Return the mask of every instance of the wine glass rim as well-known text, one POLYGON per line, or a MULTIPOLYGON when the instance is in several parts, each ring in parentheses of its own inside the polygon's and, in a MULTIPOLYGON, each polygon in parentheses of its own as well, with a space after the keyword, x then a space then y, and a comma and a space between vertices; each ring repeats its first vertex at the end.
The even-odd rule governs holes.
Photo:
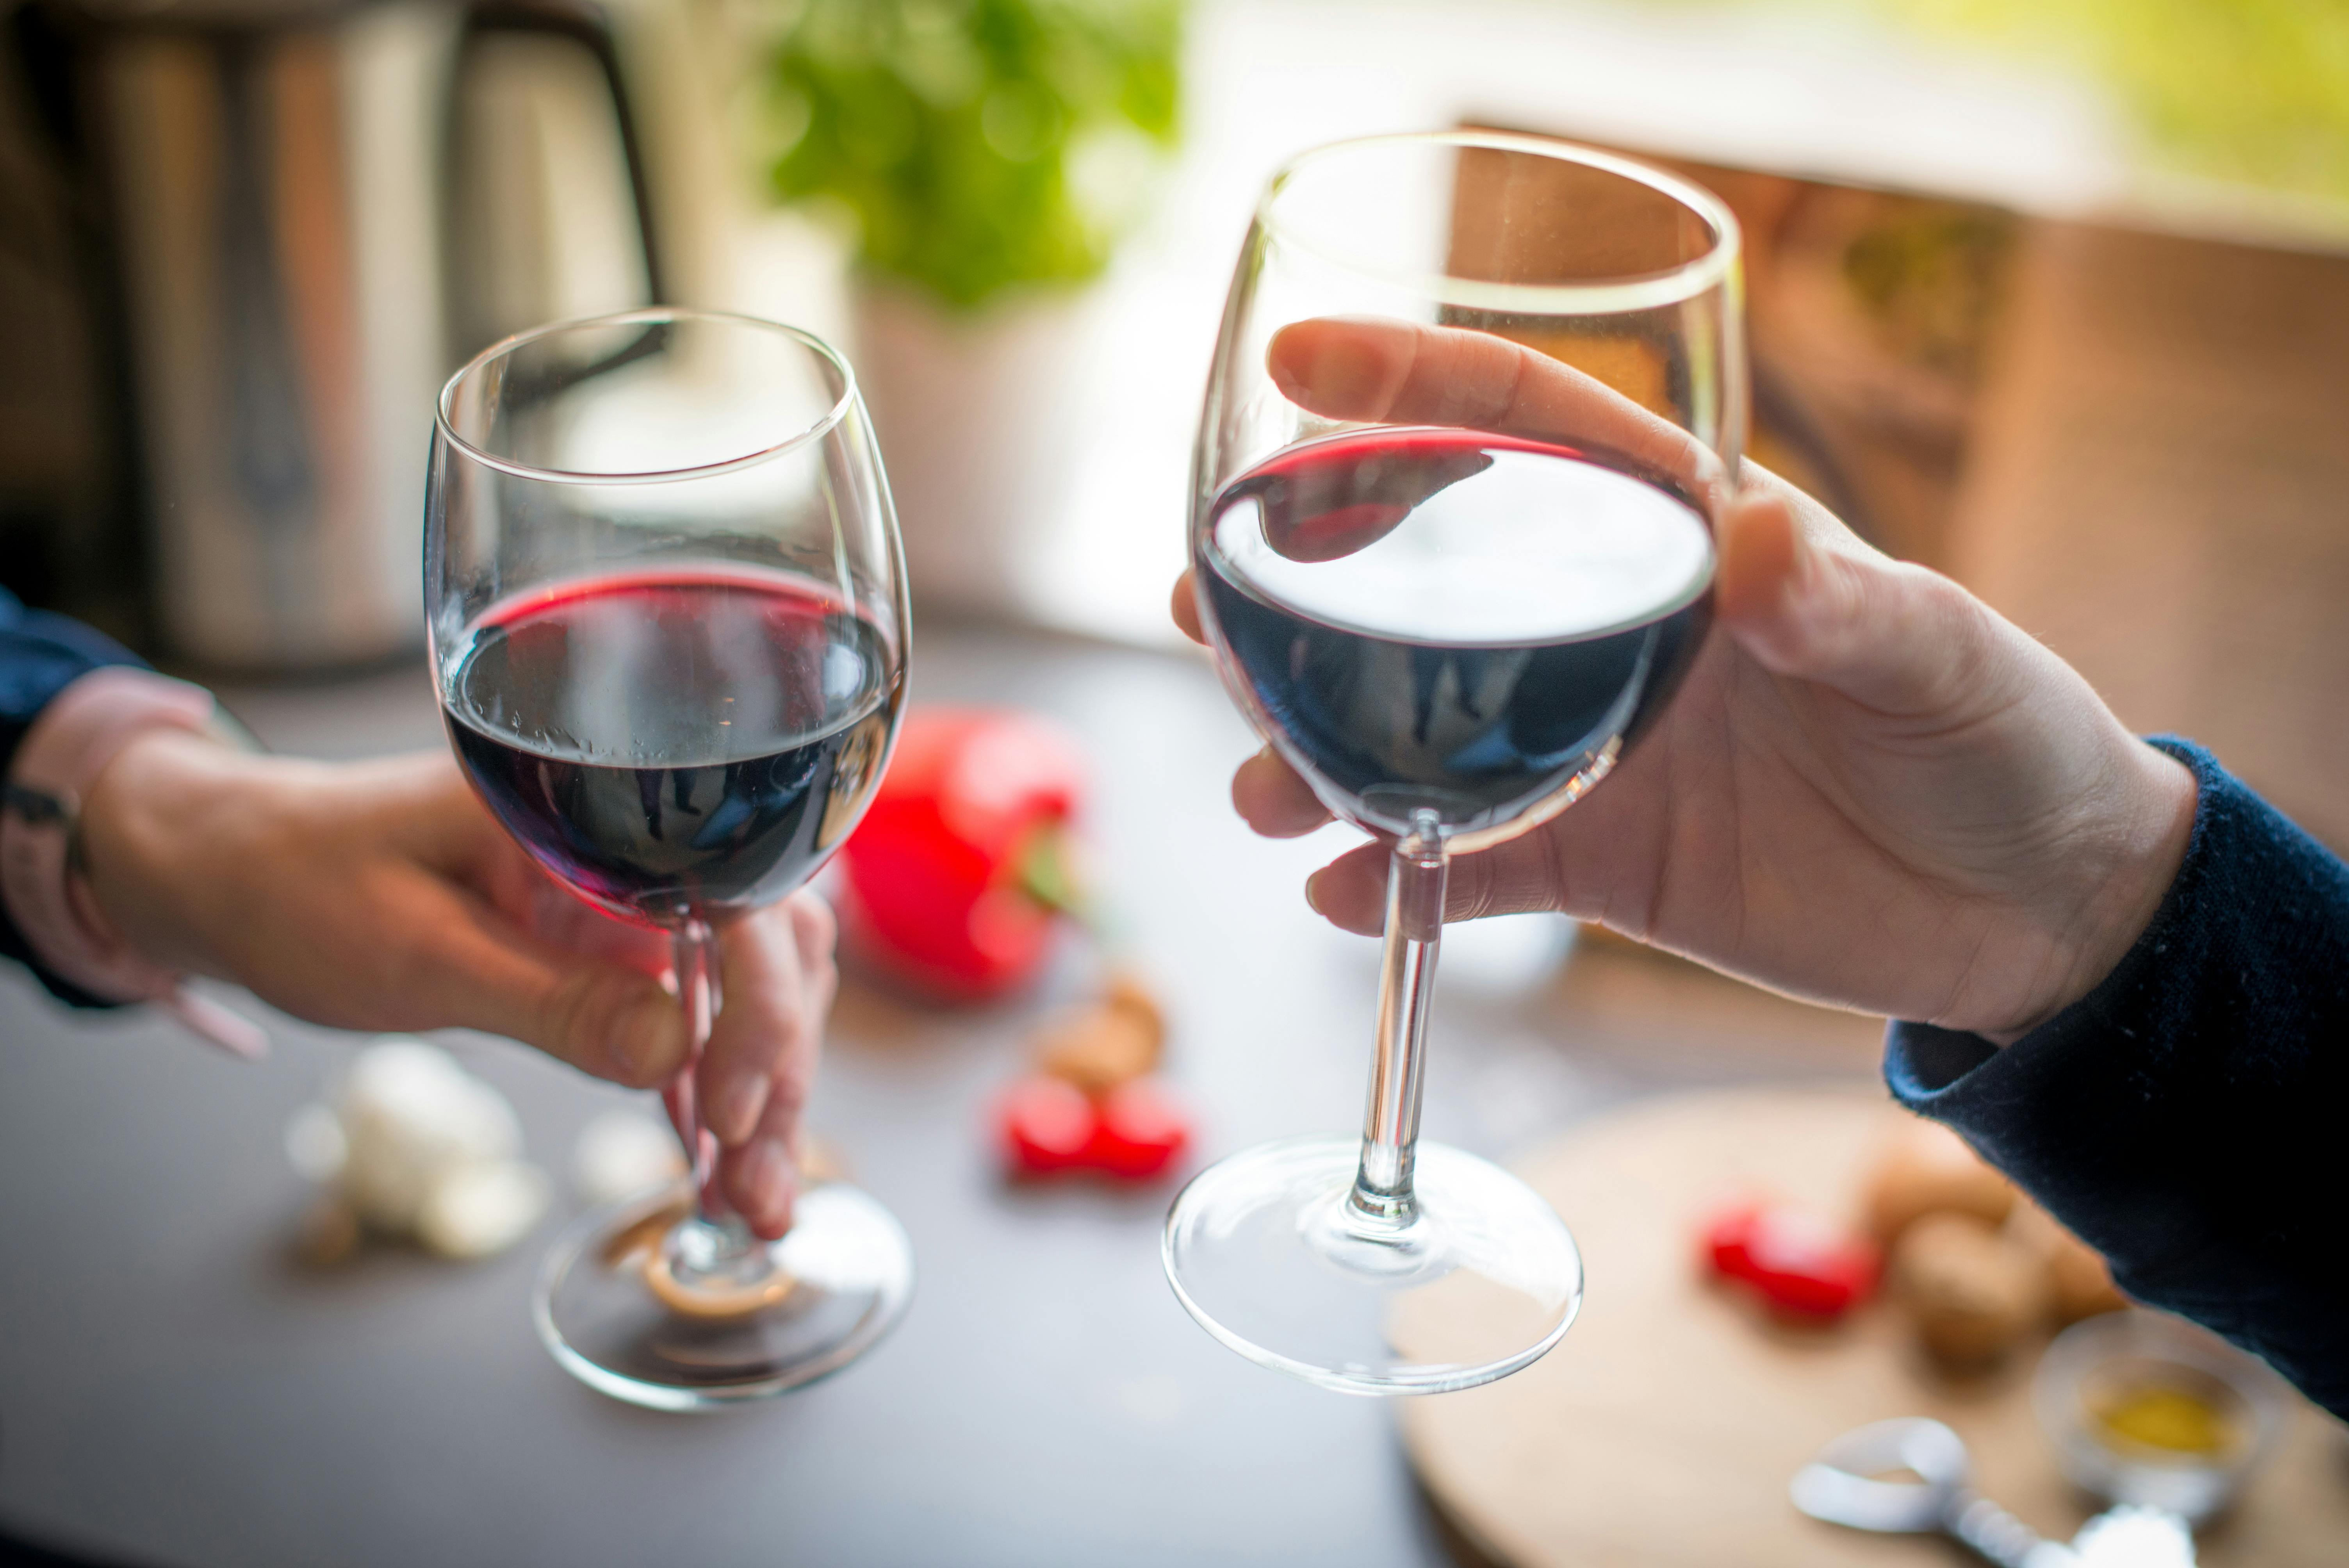
POLYGON ((1718 196, 1693 181, 1637 159, 1567 139, 1515 132, 1463 129, 1366 136, 1323 144, 1289 158, 1270 178, 1255 212, 1257 225, 1283 242, 1347 272, 1411 289, 1442 303, 1468 309, 1536 315, 1598 315, 1679 304, 1720 285, 1730 276, 1741 246, 1741 230, 1733 212, 1718 196), (1444 146, 1528 154, 1597 169, 1646 186, 1692 211, 1713 230, 1714 242, 1704 253, 1669 268, 1596 281, 1525 283, 1464 278, 1448 273, 1381 267, 1334 253, 1282 221, 1276 211, 1280 197, 1294 177, 1324 160, 1378 149, 1444 146))
POLYGON ((483 349, 448 379, 436 400, 435 425, 440 435, 476 462, 517 478, 569 485, 638 485, 719 476, 755 467, 823 438, 840 423, 859 396, 854 372, 845 356, 818 335, 804 329, 746 314, 683 306, 653 305, 605 315, 556 321, 510 335, 483 349), (543 468, 490 452, 455 430, 450 410, 460 386, 488 364, 534 342, 568 331, 664 323, 699 323, 753 327, 789 337, 815 354, 839 373, 843 391, 821 418, 780 441, 734 457, 680 468, 630 471, 585 471, 543 468))

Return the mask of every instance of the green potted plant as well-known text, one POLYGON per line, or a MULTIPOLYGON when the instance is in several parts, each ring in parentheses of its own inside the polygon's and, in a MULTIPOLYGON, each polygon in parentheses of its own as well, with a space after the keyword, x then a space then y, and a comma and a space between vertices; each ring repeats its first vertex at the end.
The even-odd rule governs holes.
POLYGON ((1178 127, 1181 0, 791 0, 775 18, 762 80, 772 194, 830 217, 849 240, 858 370, 888 456, 916 593, 926 601, 1000 613, 1019 608, 1018 542, 1022 524, 1051 513, 1082 424, 1071 418, 1072 371, 1087 328, 1089 284, 1106 269, 1117 241, 1137 218, 1178 127))

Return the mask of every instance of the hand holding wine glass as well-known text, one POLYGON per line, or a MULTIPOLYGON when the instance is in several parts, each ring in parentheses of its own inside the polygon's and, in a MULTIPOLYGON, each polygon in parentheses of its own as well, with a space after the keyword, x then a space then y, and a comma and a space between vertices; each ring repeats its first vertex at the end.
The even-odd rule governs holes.
POLYGON ((875 793, 896 733, 906 682, 909 619, 895 520, 862 401, 846 361, 808 333, 745 317, 662 307, 543 328, 495 346, 450 380, 435 423, 426 536, 427 605, 446 730, 469 782, 522 851, 581 901, 665 938, 683 1026, 682 1063, 661 1092, 694 1175, 689 1196, 653 1193, 584 1217, 551 1251, 533 1303, 541 1337, 564 1367, 605 1394, 657 1408, 689 1409, 771 1396, 834 1371, 869 1348, 901 1315, 912 1286, 911 1248, 894 1216, 844 1181, 821 1181, 798 1197, 786 1231, 738 1199, 785 1181, 807 1076, 740 1070, 766 1043, 728 1022, 740 1006, 756 1022, 793 978, 765 949, 720 937, 804 884, 854 830, 875 793))
MULTIPOLYGON (((2005 1038, 2019 1035, 2092 989, 2144 929, 2183 855, 2195 793, 2184 766, 2131 737, 2076 672, 1944 576, 1876 552, 1808 496, 1748 463, 1740 495, 1723 511, 1714 605, 1722 633, 1708 642, 1663 720, 1603 791, 1530 835, 1454 862, 1447 918, 1558 908, 1797 995, 2005 1038)), ((1334 319, 1291 329, 1272 344, 1271 376, 1298 405, 1326 418, 1418 418, 1529 432, 1598 416, 1671 442, 1641 408, 1554 359, 1485 335, 1334 319)), ((1330 814, 1297 773, 1269 749, 1239 770, 1234 800, 1257 830, 1284 837, 1318 828, 1330 814)), ((1371 845, 1344 854, 1309 885, 1314 906, 1348 930, 1378 931, 1385 855, 1371 845)), ((1188 577, 1177 592, 1176 619, 1201 636, 1188 577)))
MULTIPOLYGON (((130 744, 105 770, 83 808, 82 843, 91 886, 109 922, 150 961, 239 984, 280 1010, 334 1028, 409 1032, 462 1026, 522 1041, 592 1075, 637 1088, 657 1087, 688 1061, 684 1009, 663 984, 670 949, 665 934, 604 916, 554 884, 489 814, 445 753, 340 765, 249 754, 181 731, 157 730, 130 744)), ((718 934, 729 999, 698 1068, 707 1099, 724 1104, 750 1090, 761 1108, 751 1128, 723 1127, 719 1179, 730 1203, 761 1236, 780 1236, 790 1225, 798 1112, 812 1077, 833 985, 831 911, 812 893, 730 920, 718 934)))
POLYGON ((1193 496, 1193 569, 1176 593, 1177 619, 1214 649, 1227 687, 1269 744, 1236 780, 1235 800, 1262 830, 1301 833, 1336 816, 1374 837, 1314 879, 1316 907, 1386 942, 1369 1107, 1361 1140, 1299 1139, 1237 1155, 1197 1177, 1169 1214, 1164 1258, 1180 1299, 1209 1332, 1243 1355, 1330 1387, 1373 1393, 1442 1391, 1507 1376, 1555 1345, 1579 1302, 1580 1260, 1559 1218, 1506 1171, 1416 1138, 1443 921, 1509 909, 1566 908, 1795 992, 1989 1032, 2018 1033, 2094 985, 2149 919, 2184 851, 2195 794, 2183 768, 2130 738, 2076 675, 1942 577, 1878 557, 1800 493, 1741 465, 1745 399, 1735 220, 1710 193, 1625 159, 1543 139, 1468 131, 1347 143, 1304 155, 1273 180, 1241 252, 1203 414, 1193 496), (1376 1328, 1398 1297, 1435 1290, 1473 1307, 1485 1341, 1466 1363, 1423 1361, 1376 1328))
POLYGON ((1567 1226, 1531 1189, 1485 1160, 1417 1137, 1450 862, 1529 835, 1606 783, 1665 709, 1705 636, 1712 611, 1715 523, 1736 482, 1745 397, 1734 218, 1708 192, 1628 160, 1538 139, 1468 131, 1346 142, 1303 155, 1272 180, 1240 253, 1203 410, 1192 494, 1192 570, 1181 606, 1214 650, 1227 688, 1307 799, 1372 836, 1386 864, 1378 1023, 1361 1137, 1295 1139, 1234 1155, 1194 1179, 1168 1215, 1163 1258, 1180 1301, 1212 1335, 1249 1358, 1337 1390, 1389 1395, 1460 1389, 1519 1370, 1559 1341, 1581 1300, 1582 1262, 1567 1226), (1385 1331, 1397 1303, 1436 1291, 1484 1326, 1475 1356, 1431 1361, 1385 1331), (1527 377, 1528 357, 1558 374, 1527 377))

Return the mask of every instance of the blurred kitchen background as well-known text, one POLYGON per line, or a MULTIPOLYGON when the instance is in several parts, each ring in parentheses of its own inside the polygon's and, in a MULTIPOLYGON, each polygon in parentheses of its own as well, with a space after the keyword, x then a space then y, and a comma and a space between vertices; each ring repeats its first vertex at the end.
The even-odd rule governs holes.
POLYGON ((2349 841, 2349 731, 2331 707, 2349 674, 2349 531, 2337 521, 2337 410, 2349 388, 2349 24, 2324 0, 1490 0, 1465 4, 722 0, 92 3, 17 0, 0 77, 0 578, 27 601, 83 614, 175 666, 249 674, 312 674, 419 655, 415 562, 430 393, 465 356, 525 325, 656 299, 734 308, 806 325, 849 346, 884 433, 924 605, 1126 642, 1164 644, 1195 404, 1235 244, 1264 175, 1299 147, 1349 134, 1466 121, 1555 133, 1659 156, 1728 195, 1747 224, 1764 459, 1810 484, 1885 548, 1951 570, 2089 671, 2134 725, 2196 733, 2336 845, 2349 841))
MULTIPOLYGON (((502 1259, 460 1267, 386 1247, 334 1274, 285 1262, 310 1190, 277 1147, 281 1124, 340 1081, 359 1043, 259 1009, 278 1049, 264 1068, 215 1061, 152 1017, 66 1021, 22 975, 0 975, 0 1173, 17 1259, 0 1292, 0 1524, 145 1563, 1034 1562, 1921 1562, 1794 1518, 1785 1477, 1841 1424, 1928 1408, 1967 1431, 1987 1490, 2051 1532, 2085 1517, 2032 1420, 2023 1354, 1985 1382, 1934 1380, 1875 1316, 1831 1346, 1751 1326, 1690 1283, 1683 1253, 1717 1158, 1837 1205, 1878 1124, 1880 1022, 1799 1005, 1546 916, 1475 923, 1447 935, 1427 1110, 1429 1135, 1539 1171, 1593 1260, 1590 1306, 1559 1353, 1506 1384, 1392 1411, 1276 1379, 1207 1341, 1170 1300, 1154 1253, 1168 1190, 1033 1189, 1002 1180, 987 1107, 1030 1059, 1038 1022, 1097 985, 1103 954, 1148 976, 1166 1006, 1166 1075, 1198 1113, 1194 1163, 1268 1137, 1343 1126, 1361 1102, 1376 947, 1313 919, 1296 890, 1348 837, 1256 841, 1230 815, 1224 780, 1255 742, 1164 612, 1184 554, 1188 453, 1225 288, 1261 182, 1291 153, 1338 136, 1467 123, 1564 135, 1667 161, 1721 192, 1744 222, 1760 461, 1813 489, 1884 549, 1951 572, 2085 670, 2135 728, 2189 733, 2337 849, 2349 828, 2349 15, 2335 0, 0 0, 0 585, 95 622, 170 669, 213 683, 273 746, 331 758, 445 745, 423 661, 419 533, 433 393, 457 365, 511 331, 657 298, 805 325, 848 348, 873 407, 904 521, 918 615, 914 696, 1047 714, 1091 759, 1083 829, 1109 941, 1075 934, 1026 989, 985 1007, 937 1008, 851 968, 812 1119, 914 1234, 925 1291, 899 1336, 852 1372, 751 1418, 664 1422, 574 1387, 532 1342, 524 1301, 546 1227, 502 1259)), ((2349 1527, 2349 1462, 2338 1427, 2302 1406, 2282 1457, 2208 1546, 2213 1564, 2331 1562, 2349 1527)), ((515 1104, 532 1158, 559 1168, 582 1129, 643 1100, 492 1041, 443 1039, 515 1104)))

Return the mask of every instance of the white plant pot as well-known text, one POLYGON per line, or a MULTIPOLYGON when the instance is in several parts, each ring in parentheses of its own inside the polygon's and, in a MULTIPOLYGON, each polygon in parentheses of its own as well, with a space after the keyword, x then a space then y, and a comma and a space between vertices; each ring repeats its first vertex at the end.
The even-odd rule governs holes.
POLYGON ((882 449, 902 527, 912 596, 921 607, 999 618, 1034 619, 1037 583, 1050 576, 1036 559, 1054 537, 1091 421, 1077 405, 1086 343, 1100 294, 1090 290, 1036 294, 1001 302, 968 315, 954 313, 905 285, 862 279, 854 288, 855 366, 882 449))

